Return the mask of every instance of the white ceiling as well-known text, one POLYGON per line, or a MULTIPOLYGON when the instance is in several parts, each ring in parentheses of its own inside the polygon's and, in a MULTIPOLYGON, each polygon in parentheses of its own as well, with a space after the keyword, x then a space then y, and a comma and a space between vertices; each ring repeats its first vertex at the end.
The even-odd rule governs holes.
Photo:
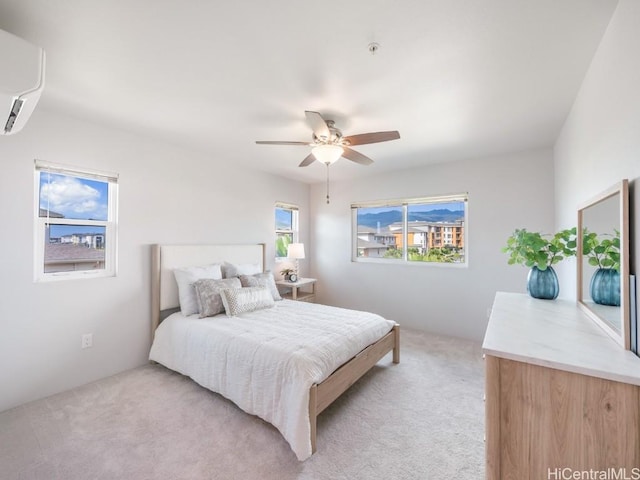
POLYGON ((402 139, 386 143, 359 146, 355 149, 376 161, 366 168, 343 159, 331 167, 334 180, 431 163, 483 156, 552 145, 571 105, 618 0, 360 0, 312 2, 285 0, 223 2, 199 0, 0 0, 0 27, 45 48, 47 55, 47 81, 40 107, 59 110, 210 153, 212 157, 307 182, 323 181, 326 168, 317 162, 303 169, 296 166, 310 152, 308 147, 255 145, 255 140, 311 140, 303 111, 313 109, 334 120, 345 135, 385 130, 399 130, 402 139), (381 45, 375 56, 367 50, 373 40, 381 45))

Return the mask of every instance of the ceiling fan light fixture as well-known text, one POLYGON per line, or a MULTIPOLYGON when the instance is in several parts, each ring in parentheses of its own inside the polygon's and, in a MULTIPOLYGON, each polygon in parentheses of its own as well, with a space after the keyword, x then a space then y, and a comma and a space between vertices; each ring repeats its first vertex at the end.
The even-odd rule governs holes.
POLYGON ((337 161, 343 154, 344 150, 341 146, 332 144, 324 144, 316 146, 312 149, 312 153, 315 158, 319 161, 327 165, 329 165, 337 161))

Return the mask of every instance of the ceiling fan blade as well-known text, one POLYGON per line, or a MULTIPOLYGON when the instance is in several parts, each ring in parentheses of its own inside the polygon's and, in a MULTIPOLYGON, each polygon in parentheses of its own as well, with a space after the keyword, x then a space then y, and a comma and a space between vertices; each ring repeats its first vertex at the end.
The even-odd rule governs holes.
POLYGON ((279 145, 301 145, 308 146, 311 144, 308 142, 286 141, 256 141, 256 144, 260 144, 279 145))
POLYGON ((342 157, 362 165, 369 165, 373 163, 373 160, 366 156, 354 150, 347 147, 343 147, 344 151, 342 157))
POLYGON ((314 155, 313 154, 309 154, 299 165, 299 167, 305 167, 309 165, 315 161, 316 159, 314 155))
POLYGON ((307 121, 311 127, 316 137, 320 139, 329 139, 331 134, 326 122, 321 115, 317 112, 309 111, 305 111, 305 114, 307 121))
POLYGON ((384 132, 374 132, 362 134, 348 136, 343 138, 343 140, 346 140, 350 146, 367 144, 383 142, 398 139, 401 137, 398 131, 386 131, 384 132))

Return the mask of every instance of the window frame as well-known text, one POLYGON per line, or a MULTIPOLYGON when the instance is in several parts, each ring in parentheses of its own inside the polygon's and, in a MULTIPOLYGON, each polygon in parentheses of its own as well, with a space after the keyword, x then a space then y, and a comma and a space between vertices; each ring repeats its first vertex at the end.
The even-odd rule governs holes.
MULTIPOLYGON (((275 239, 276 243, 278 239, 280 234, 292 234, 292 239, 291 243, 299 243, 299 207, 294 204, 279 201, 275 203, 274 210, 274 222, 275 224, 275 214, 277 209, 284 210, 290 210, 292 213, 292 226, 291 230, 283 229, 278 229, 276 225, 274 225, 275 239)), ((288 257, 281 257, 277 256, 277 246, 274 242, 275 250, 275 262, 281 262, 286 261, 288 257)))
POLYGON ((351 220, 352 228, 351 251, 351 261, 357 263, 375 263, 393 265, 404 265, 455 268, 467 268, 469 264, 469 234, 468 225, 469 203, 469 193, 464 193, 395 199, 357 202, 351 203, 351 220), (364 257, 358 257, 358 208, 378 208, 383 207, 402 208, 402 245, 407 246, 409 234, 408 229, 408 211, 410 205, 415 205, 445 203, 458 202, 464 202, 463 236, 464 244, 464 262, 447 262, 413 261, 408 259, 408 248, 403 248, 402 258, 364 257))
POLYGON ((87 278, 115 277, 117 273, 118 205, 118 174, 72 166, 42 161, 36 159, 34 165, 34 282, 46 282, 87 278), (49 173, 103 182, 108 185, 107 220, 92 220, 50 217, 48 209, 45 217, 40 217, 40 185, 41 175, 49 173), (104 237, 105 249, 104 268, 93 270, 83 270, 52 272, 45 272, 45 246, 49 225, 89 226, 104 227, 104 237))

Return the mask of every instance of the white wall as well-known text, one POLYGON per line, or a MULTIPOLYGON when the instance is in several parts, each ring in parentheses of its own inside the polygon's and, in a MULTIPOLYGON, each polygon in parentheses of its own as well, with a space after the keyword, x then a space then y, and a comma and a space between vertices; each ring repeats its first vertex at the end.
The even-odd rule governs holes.
MULTIPOLYGON (((640 44, 640 3, 636 0, 621 0, 589 68, 577 97, 554 148, 556 187, 556 221, 559 228, 576 225, 577 219, 577 206, 624 178, 629 178, 630 184, 632 273, 639 273, 640 236, 637 231, 640 220, 640 199, 638 193, 638 180, 640 176, 640 56, 637 49, 640 44)), ((575 300, 575 261, 562 265, 561 286, 561 295, 575 300)))
POLYGON ((308 241, 309 186, 263 173, 244 170, 214 157, 38 109, 22 132, 0 139, 0 223, 2 230, 0 254, 0 411, 33 399, 39 398, 146 363, 150 341, 150 243, 267 243, 267 261, 274 257, 274 204, 277 200, 298 204, 301 210, 301 241, 308 241), (119 272, 118 277, 48 283, 33 283, 34 158, 60 163, 119 173, 119 272), (80 341, 82 333, 93 333, 93 348, 81 350, 80 341))
POLYGON ((352 181, 331 183, 331 204, 325 204, 325 184, 313 185, 311 189, 311 242, 312 272, 319 280, 317 287, 320 302, 351 308, 373 311, 407 326, 480 341, 483 337, 487 321, 487 310, 492 305, 495 292, 499 290, 526 292, 527 269, 519 266, 509 266, 501 248, 516 227, 550 232, 553 228, 553 160, 551 150, 537 150, 488 159, 477 159, 437 165, 368 177, 352 181), (415 265, 389 265, 351 262, 351 202, 456 193, 469 192, 469 209, 467 235, 469 268, 415 265))

